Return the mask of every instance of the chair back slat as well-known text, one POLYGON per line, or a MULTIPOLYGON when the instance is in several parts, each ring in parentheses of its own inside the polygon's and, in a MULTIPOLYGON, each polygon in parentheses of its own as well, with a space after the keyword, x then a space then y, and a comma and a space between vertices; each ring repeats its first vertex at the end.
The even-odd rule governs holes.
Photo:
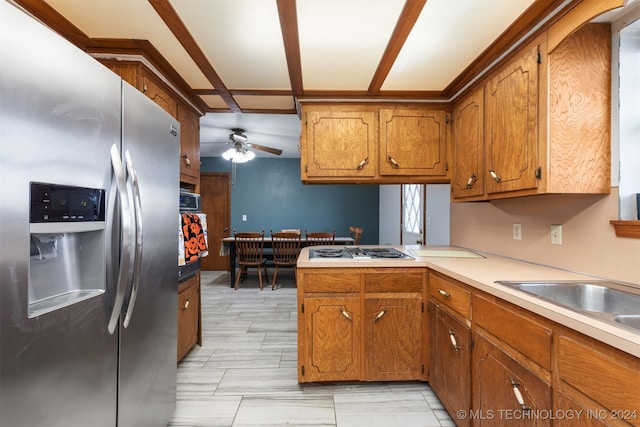
POLYGON ((335 230, 332 232, 305 232, 305 237, 307 246, 328 245, 335 245, 335 230))
POLYGON ((238 263, 259 263, 263 261, 264 233, 250 232, 234 233, 236 248, 236 252, 238 263))
POLYGON ((359 245, 360 243, 363 232, 363 228, 361 227, 355 227, 351 226, 350 229, 350 235, 354 240, 354 245, 359 245))
POLYGON ((274 261, 275 264, 287 264, 291 265, 296 263, 300 252, 301 242, 301 238, 299 233, 287 232, 277 232, 275 233, 271 232, 274 261))

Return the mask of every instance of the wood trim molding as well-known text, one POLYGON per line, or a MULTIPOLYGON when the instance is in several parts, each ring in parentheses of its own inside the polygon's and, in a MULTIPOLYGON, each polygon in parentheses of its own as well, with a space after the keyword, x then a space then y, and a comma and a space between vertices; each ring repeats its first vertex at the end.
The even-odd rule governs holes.
POLYGON ((617 237, 640 238, 640 220, 611 220, 610 222, 614 227, 617 237))

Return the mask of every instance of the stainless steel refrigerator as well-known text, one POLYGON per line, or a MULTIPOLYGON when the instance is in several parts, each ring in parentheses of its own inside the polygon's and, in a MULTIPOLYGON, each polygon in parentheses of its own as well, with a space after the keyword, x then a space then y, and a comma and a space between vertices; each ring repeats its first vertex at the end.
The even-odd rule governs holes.
POLYGON ((179 125, 173 118, 102 65, 6 1, 0 2, 0 427, 162 426, 168 423, 175 408, 177 333, 177 257, 179 181, 179 125))

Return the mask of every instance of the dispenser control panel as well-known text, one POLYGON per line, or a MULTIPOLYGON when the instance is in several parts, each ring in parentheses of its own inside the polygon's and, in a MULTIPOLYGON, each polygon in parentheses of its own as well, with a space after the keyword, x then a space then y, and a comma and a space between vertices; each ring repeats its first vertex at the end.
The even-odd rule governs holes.
POLYGON ((96 189, 45 183, 30 182, 30 223, 66 222, 105 221, 105 191, 101 189, 96 189))

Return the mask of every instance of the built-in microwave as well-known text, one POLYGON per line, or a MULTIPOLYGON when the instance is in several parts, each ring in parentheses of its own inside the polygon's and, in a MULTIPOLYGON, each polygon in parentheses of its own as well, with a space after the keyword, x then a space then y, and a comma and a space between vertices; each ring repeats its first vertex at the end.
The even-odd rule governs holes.
POLYGON ((181 190, 179 196, 179 200, 180 212, 185 212, 198 213, 202 211, 201 202, 201 198, 200 194, 192 193, 187 191, 181 190))

